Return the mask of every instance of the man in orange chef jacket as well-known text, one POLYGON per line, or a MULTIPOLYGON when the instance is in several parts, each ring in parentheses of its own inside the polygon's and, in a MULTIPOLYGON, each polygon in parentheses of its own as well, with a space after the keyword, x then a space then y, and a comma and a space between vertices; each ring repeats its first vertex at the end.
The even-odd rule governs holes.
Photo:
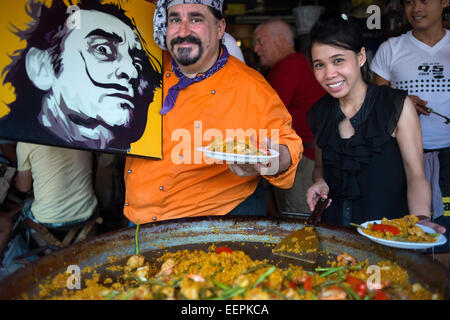
POLYGON ((163 117, 163 160, 128 158, 125 169, 126 192, 124 214, 133 223, 146 223, 170 219, 214 215, 239 214, 257 214, 254 210, 263 199, 255 195, 261 177, 280 188, 290 188, 294 182, 296 168, 303 151, 301 141, 291 126, 292 118, 277 94, 260 74, 232 56, 221 43, 226 24, 222 14, 223 0, 160 0, 157 4, 154 17, 154 40, 165 52, 163 80, 164 101, 161 113, 163 117), (259 141, 267 141, 270 148, 280 151, 280 156, 268 163, 245 164, 214 162, 204 156, 197 148, 208 145, 215 137, 232 138, 243 134, 247 136, 255 134, 259 141))

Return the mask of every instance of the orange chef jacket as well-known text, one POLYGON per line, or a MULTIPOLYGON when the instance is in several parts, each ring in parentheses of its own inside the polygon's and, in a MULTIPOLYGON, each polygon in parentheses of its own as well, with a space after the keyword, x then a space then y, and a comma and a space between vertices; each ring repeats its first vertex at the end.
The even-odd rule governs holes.
MULTIPOLYGON (((227 129, 253 129, 258 133, 260 129, 267 129, 267 133, 270 138, 272 129, 279 129, 279 143, 288 146, 293 162, 288 170, 277 176, 263 176, 272 184, 281 188, 290 188, 293 183, 297 166, 303 151, 301 140, 291 127, 292 118, 278 95, 259 73, 231 56, 225 66, 207 79, 193 84, 180 91, 173 109, 163 116, 163 160, 155 160, 127 157, 124 175, 126 188, 124 215, 134 223, 145 223, 178 218, 212 215, 225 215, 231 211, 255 191, 261 176, 241 177, 231 172, 227 164, 212 164, 195 148, 208 145, 214 138, 214 133, 220 134, 225 138, 227 129)), ((165 59, 163 87, 165 98, 169 88, 177 83, 178 79, 172 70, 170 59, 165 59)))

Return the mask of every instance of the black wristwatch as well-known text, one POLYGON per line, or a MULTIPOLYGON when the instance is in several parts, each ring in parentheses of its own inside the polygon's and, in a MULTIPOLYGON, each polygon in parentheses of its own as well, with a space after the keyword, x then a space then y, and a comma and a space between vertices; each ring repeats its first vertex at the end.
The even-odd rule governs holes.
POLYGON ((430 216, 422 215, 418 215, 417 217, 419 220, 419 222, 424 221, 431 221, 431 217, 430 216))

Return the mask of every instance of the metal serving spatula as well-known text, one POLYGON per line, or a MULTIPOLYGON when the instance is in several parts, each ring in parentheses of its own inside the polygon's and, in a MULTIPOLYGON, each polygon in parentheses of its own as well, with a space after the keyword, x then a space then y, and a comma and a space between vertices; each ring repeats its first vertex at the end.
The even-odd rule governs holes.
POLYGON ((315 264, 318 254, 318 247, 319 241, 314 226, 319 222, 321 214, 328 205, 329 199, 320 198, 306 223, 303 228, 293 232, 281 240, 274 249, 272 249, 273 254, 298 260, 311 264, 315 264))

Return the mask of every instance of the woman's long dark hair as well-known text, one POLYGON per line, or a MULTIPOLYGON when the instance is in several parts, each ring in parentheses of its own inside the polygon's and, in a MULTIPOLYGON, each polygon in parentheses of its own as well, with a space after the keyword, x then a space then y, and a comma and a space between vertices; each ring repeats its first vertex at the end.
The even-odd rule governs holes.
MULTIPOLYGON (((366 48, 366 46, 359 25, 353 22, 351 18, 346 16, 344 17, 336 12, 326 12, 321 15, 312 28, 310 34, 310 41, 309 52, 311 56, 311 50, 314 43, 319 43, 341 48, 352 51, 356 54, 360 53, 362 48, 366 48)), ((364 81, 368 82, 370 78, 369 68, 367 60, 361 68, 362 77, 364 81)))

